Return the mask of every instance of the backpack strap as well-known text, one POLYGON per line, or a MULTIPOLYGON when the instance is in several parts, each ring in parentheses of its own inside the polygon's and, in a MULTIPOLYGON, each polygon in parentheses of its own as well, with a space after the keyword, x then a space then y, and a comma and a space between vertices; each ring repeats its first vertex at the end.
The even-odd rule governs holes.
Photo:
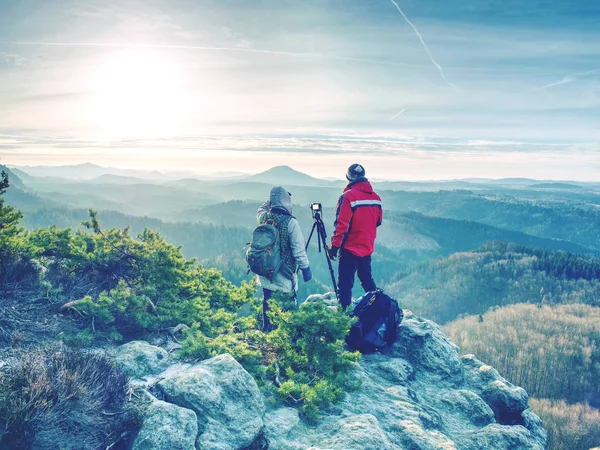
POLYGON ((267 217, 262 223, 263 224, 269 224, 275 226, 277 229, 277 222, 273 219, 272 215, 271 217, 267 217))
POLYGON ((398 302, 394 299, 388 296, 390 300, 388 314, 386 321, 386 327, 385 334, 384 338, 388 345, 393 344, 397 338, 398 328, 402 320, 404 315, 402 310, 399 306, 398 302))

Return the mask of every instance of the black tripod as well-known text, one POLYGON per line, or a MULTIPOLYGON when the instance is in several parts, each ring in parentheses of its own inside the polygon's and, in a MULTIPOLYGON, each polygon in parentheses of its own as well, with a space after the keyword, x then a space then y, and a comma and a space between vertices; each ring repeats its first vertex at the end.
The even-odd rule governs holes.
POLYGON ((317 240, 319 253, 321 253, 323 247, 325 250, 325 254, 336 297, 339 301, 338 294, 337 284, 336 282, 334 272, 328 250, 326 241, 327 237, 325 226, 321 217, 321 204, 313 203, 311 206, 314 222, 306 244, 306 251, 313 235, 316 229, 318 235, 317 240))

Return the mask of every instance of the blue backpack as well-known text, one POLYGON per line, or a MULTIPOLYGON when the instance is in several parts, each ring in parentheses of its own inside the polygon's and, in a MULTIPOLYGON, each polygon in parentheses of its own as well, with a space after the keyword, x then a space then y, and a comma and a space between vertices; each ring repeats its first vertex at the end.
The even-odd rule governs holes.
POLYGON ((404 315, 396 300, 385 294, 381 289, 368 292, 358 300, 352 315, 359 319, 352 326, 346 339, 347 344, 353 349, 358 350, 362 353, 371 353, 387 345, 393 344, 397 337, 397 331, 404 315))

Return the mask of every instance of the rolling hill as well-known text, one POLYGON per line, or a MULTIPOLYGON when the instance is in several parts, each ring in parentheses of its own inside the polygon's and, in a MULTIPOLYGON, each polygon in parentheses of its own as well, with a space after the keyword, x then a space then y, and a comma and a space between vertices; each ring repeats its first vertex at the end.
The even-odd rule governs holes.
POLYGON ((386 286, 386 292, 398 298, 402 306, 444 324, 463 315, 484 314, 489 308, 519 303, 553 304, 583 303, 600 307, 600 259, 588 256, 580 256, 561 251, 543 250, 503 243, 496 243, 484 246, 476 251, 458 252, 449 256, 414 266, 398 276, 386 286))
POLYGON ((311 186, 329 186, 339 184, 339 183, 319 179, 295 170, 288 166, 277 166, 258 174, 247 177, 243 181, 248 182, 263 183, 276 185, 311 186))

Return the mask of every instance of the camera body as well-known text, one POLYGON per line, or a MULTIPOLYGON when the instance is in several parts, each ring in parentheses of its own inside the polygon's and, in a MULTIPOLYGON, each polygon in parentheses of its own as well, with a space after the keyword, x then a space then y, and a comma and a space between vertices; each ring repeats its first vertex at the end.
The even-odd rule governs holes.
POLYGON ((322 210, 322 204, 320 203, 311 203, 310 206, 310 208, 312 212, 313 217, 314 217, 318 214, 321 214, 322 210))

